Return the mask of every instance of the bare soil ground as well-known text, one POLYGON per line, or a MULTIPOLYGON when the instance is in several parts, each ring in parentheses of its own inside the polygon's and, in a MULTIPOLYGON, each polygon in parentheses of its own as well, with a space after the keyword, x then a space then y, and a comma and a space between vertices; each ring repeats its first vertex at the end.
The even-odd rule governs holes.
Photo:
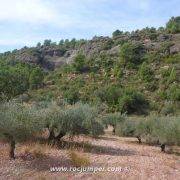
POLYGON ((17 180, 21 179, 44 180, 49 179, 56 180, 74 180, 78 179, 87 180, 101 179, 106 180, 118 180, 122 179, 139 180, 146 180, 150 179, 159 180, 177 180, 180 176, 180 157, 176 154, 161 153, 159 147, 143 144, 139 145, 136 139, 132 138, 122 138, 110 135, 106 135, 96 139, 85 137, 79 137, 74 140, 78 142, 73 146, 79 151, 83 150, 83 155, 89 157, 91 167, 101 167, 105 168, 112 167, 122 167, 122 172, 99 172, 95 173, 61 172, 50 172, 50 167, 69 167, 73 166, 68 154, 69 151, 67 145, 72 147, 74 142, 75 141, 68 143, 64 140, 63 147, 59 145, 52 148, 46 148, 44 152, 44 157, 36 158, 29 154, 24 150, 27 145, 18 144, 16 152, 16 160, 9 160, 7 155, 8 145, 0 142, 0 180, 17 180))

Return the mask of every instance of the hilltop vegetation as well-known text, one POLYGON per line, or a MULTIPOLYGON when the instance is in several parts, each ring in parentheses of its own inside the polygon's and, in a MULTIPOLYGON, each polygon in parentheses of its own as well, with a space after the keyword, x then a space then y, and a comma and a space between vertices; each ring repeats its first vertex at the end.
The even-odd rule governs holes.
POLYGON ((178 107, 180 98, 179 81, 180 42, 179 17, 174 17, 170 19, 165 28, 161 27, 159 29, 151 28, 145 28, 141 30, 137 30, 132 32, 123 32, 118 30, 114 32, 112 38, 108 37, 95 37, 91 40, 61 40, 58 44, 49 40, 45 40, 44 44, 38 43, 36 47, 29 48, 25 47, 19 50, 15 50, 11 52, 7 52, 0 55, 0 72, 1 76, 0 87, 1 97, 10 99, 21 95, 20 98, 29 101, 35 101, 65 99, 68 103, 73 104, 79 101, 86 103, 91 103, 95 105, 102 104, 106 108, 107 112, 117 112, 132 114, 148 114, 153 111, 164 114, 178 114, 178 107))

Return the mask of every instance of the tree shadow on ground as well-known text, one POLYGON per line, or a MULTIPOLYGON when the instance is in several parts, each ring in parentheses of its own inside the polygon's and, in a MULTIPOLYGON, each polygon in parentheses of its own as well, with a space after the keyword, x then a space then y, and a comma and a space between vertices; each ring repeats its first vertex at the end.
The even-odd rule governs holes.
POLYGON ((101 136, 103 137, 99 137, 95 138, 98 139, 110 141, 117 141, 117 139, 112 137, 101 136))
POLYGON ((126 149, 115 148, 107 146, 96 145, 88 143, 81 142, 67 141, 62 141, 58 143, 58 147, 61 149, 83 149, 83 151, 88 153, 104 155, 119 156, 129 156, 136 155, 136 152, 134 150, 126 149))
POLYGON ((23 168, 27 169, 36 170, 38 172, 43 171, 50 172, 50 168, 55 167, 65 167, 70 168, 72 165, 71 160, 66 157, 63 156, 63 155, 56 157, 58 156, 48 155, 44 155, 43 157, 39 158, 33 158, 29 156, 30 157, 27 157, 23 155, 17 157, 17 160, 20 159, 21 163, 20 165, 24 167, 23 168))

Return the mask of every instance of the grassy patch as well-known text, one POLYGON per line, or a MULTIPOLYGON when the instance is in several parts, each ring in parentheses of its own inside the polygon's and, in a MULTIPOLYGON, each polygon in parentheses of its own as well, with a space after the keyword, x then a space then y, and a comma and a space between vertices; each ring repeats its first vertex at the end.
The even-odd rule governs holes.
POLYGON ((69 152, 69 156, 71 160, 73 165, 76 167, 84 167, 90 165, 90 161, 89 157, 85 156, 84 154, 79 152, 75 152, 74 150, 70 150, 69 152))

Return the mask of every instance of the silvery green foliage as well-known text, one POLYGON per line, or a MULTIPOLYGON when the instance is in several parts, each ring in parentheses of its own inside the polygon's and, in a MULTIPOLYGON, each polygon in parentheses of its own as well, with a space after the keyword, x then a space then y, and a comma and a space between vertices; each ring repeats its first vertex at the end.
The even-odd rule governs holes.
POLYGON ((107 127, 109 125, 113 126, 114 127, 115 127, 119 124, 123 122, 124 122, 126 116, 127 115, 123 114, 116 112, 117 113, 112 113, 105 115, 107 116, 102 117, 103 124, 107 127))
POLYGON ((4 138, 6 138, 10 136, 15 140, 21 141, 22 140, 26 140, 27 138, 31 138, 34 134, 41 131, 43 127, 43 123, 41 121, 41 113, 38 112, 34 107, 30 106, 25 106, 21 104, 11 101, 11 102, 0 103, 0 136, 4 138))
POLYGON ((101 125, 98 121, 97 119, 98 117, 98 109, 95 107, 91 107, 90 105, 86 104, 77 103, 66 110, 67 121, 69 121, 69 124, 68 128, 70 128, 70 134, 90 134, 95 136, 103 133, 103 129, 101 125))
POLYGON ((152 132, 152 136, 153 136, 157 137, 160 142, 160 143, 174 145, 180 145, 180 117, 159 117, 161 118, 157 118, 152 132))
POLYGON ((57 106, 54 102, 53 106, 52 104, 47 108, 45 110, 45 118, 44 118, 48 128, 53 129, 54 129, 58 132, 64 132, 71 135, 86 134, 98 135, 103 133, 103 128, 99 122, 97 121, 98 115, 98 110, 95 108, 87 104, 78 103, 73 105, 68 105, 64 107, 57 106))
POLYGON ((126 120, 121 123, 118 123, 115 131, 116 133, 116 135, 120 136, 131 137, 135 137, 137 136, 136 131, 137 124, 139 123, 139 120, 135 120, 129 119, 127 118, 126 120))
POLYGON ((149 117, 145 120, 140 122, 137 127, 136 129, 136 133, 140 135, 142 138, 146 140, 146 142, 153 143, 158 142, 162 144, 174 144, 179 145, 180 143, 180 117, 167 117, 169 116, 164 117, 160 117, 152 116, 153 117, 149 117))

